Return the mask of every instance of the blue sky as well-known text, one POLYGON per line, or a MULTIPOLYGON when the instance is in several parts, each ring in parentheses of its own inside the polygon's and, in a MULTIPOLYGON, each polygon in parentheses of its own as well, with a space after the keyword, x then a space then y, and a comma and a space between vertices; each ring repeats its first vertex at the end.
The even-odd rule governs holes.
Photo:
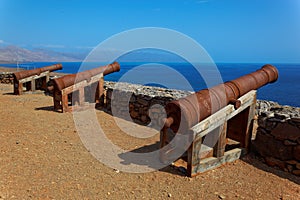
POLYGON ((104 40, 113 35, 129 29, 145 27, 160 27, 172 29, 187 35, 194 39, 203 46, 216 62, 300 62, 300 0, 147 0, 99 1, 85 0, 0 0, 0 43, 35 48, 47 48, 64 51, 82 51, 90 50, 104 40))

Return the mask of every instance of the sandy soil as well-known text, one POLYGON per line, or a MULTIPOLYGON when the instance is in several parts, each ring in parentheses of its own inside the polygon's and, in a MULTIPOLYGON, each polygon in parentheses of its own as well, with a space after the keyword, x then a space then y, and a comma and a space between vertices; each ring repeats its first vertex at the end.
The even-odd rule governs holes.
MULTIPOLYGON (((253 155, 249 155, 235 162, 205 173, 193 178, 186 177, 178 168, 169 166, 159 171, 137 174, 120 172, 106 166, 94 158, 84 146, 81 141, 74 124, 73 115, 69 113, 60 113, 52 111, 52 98, 41 94, 27 94, 20 96, 11 95, 12 85, 1 84, 0 89, 0 142, 0 199, 296 199, 300 199, 300 178, 278 170, 270 168, 262 163, 253 155)), ((125 134, 115 125, 112 117, 104 112, 97 109, 97 115, 99 122, 107 135, 114 143, 127 149, 142 148, 147 144, 152 146, 158 142, 158 135, 145 140, 133 138, 125 134)))

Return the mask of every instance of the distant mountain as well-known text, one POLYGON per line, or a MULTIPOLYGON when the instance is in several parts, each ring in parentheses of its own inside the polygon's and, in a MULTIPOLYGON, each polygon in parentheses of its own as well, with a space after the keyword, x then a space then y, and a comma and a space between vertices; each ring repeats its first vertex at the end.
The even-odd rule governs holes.
POLYGON ((116 50, 105 50, 100 48, 94 50, 92 54, 89 55, 89 52, 80 52, 76 51, 68 52, 60 52, 47 49, 31 49, 23 48, 16 46, 11 45, 9 46, 0 46, 0 63, 33 62, 82 62, 85 58, 89 62, 108 62, 112 58, 116 58, 120 62, 184 62, 185 60, 179 56, 162 50, 146 49, 142 49, 129 52, 123 54, 122 51, 116 50))
POLYGON ((76 62, 81 61, 84 59, 85 55, 76 54, 56 52, 44 49, 39 49, 31 50, 14 46, 7 46, 3 47, 0 47, 0 62, 2 63, 6 63, 27 62, 76 62))

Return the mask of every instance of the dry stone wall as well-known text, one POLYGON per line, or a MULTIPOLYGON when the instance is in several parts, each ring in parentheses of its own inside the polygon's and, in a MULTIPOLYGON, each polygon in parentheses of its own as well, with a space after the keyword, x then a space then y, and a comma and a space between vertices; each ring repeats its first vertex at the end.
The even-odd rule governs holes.
POLYGON ((0 83, 11 84, 13 84, 13 74, 9 72, 0 72, 0 83))
POLYGON ((268 165, 279 168, 283 170, 294 174, 300 176, 300 108, 298 108, 287 106, 282 106, 274 102, 266 101, 257 101, 258 127, 256 134, 255 140, 252 141, 252 147, 253 151, 262 156, 264 160, 268 165))
POLYGON ((172 90, 163 88, 146 86, 139 85, 126 83, 120 83, 108 82, 106 81, 104 86, 105 92, 105 98, 104 102, 106 110, 115 116, 143 125, 146 125, 155 129, 160 130, 162 127, 163 120, 166 116, 165 114, 164 107, 167 103, 171 101, 188 95, 192 93, 188 91, 172 90))

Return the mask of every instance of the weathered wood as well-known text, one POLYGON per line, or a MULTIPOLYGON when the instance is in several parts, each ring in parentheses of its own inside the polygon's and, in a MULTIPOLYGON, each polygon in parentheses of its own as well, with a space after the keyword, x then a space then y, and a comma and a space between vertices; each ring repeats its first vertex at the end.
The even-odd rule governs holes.
POLYGON ((49 76, 50 75, 50 71, 47 71, 43 72, 39 75, 35 75, 22 79, 19 80, 20 83, 30 82, 30 81, 38 79, 42 77, 44 77, 48 75, 49 76))
POLYGON ((235 148, 235 149, 228 151, 224 153, 224 156, 218 158, 216 157, 212 157, 206 158, 200 161, 200 164, 197 165, 192 167, 192 169, 191 173, 187 174, 191 177, 193 177, 199 174, 215 168, 219 167, 224 164, 232 162, 238 159, 244 154, 244 150, 241 148, 235 148))
POLYGON ((211 131, 220 126, 237 114, 248 107, 253 104, 253 99, 256 95, 256 91, 253 90, 238 99, 239 100, 241 101, 241 107, 235 110, 233 105, 228 105, 222 109, 197 124, 191 128, 195 133, 198 133, 196 137, 202 137, 209 133, 211 131))
POLYGON ((32 81, 31 79, 31 90, 33 93, 36 89, 36 83, 34 78, 32 81))
POLYGON ((227 123, 226 121, 223 125, 218 128, 217 127, 218 135, 218 140, 214 147, 213 154, 214 157, 220 157, 224 156, 225 149, 226 145, 226 135, 227 127, 227 123))
POLYGON ((49 81, 50 71, 45 71, 38 75, 35 75, 18 80, 14 79, 14 94, 19 95, 21 95, 23 92, 23 85, 24 83, 26 87, 26 91, 30 91, 34 92, 36 89, 36 84, 35 80, 39 79, 43 79, 42 88, 45 89, 46 87, 47 82, 49 81))
MULTIPOLYGON (((239 98, 241 102, 241 106, 235 110, 233 105, 229 105, 200 122, 191 128, 192 134, 190 134, 193 138, 191 143, 187 151, 187 175, 192 177, 198 174, 217 167, 240 158, 243 153, 248 152, 252 132, 253 120, 256 102, 256 91, 251 91, 239 98), (225 151, 228 139, 232 139, 240 144, 239 147, 228 151, 225 151)), ((167 146, 167 135, 168 129, 164 128, 164 131, 161 132, 161 147, 167 146)), ((170 155, 166 155, 171 157, 170 155)))
MULTIPOLYGON (((85 80, 81 81, 63 89, 61 92, 61 96, 60 97, 58 93, 54 92, 55 93, 53 94, 58 96, 54 99, 59 99, 62 108, 62 112, 71 112, 76 110, 80 110, 84 108, 86 108, 95 107, 94 103, 90 103, 91 96, 90 98, 91 92, 95 91, 97 94, 97 90, 92 87, 96 87, 103 88, 98 90, 102 92, 101 96, 103 93, 104 88, 103 90, 104 83, 103 79, 103 75, 102 73, 94 76, 89 79, 91 80, 85 80), (72 106, 69 106, 69 100, 68 96, 71 96, 72 102, 71 100, 72 106), (87 90, 87 92, 84 91, 87 90)), ((96 96, 95 96, 91 99, 96 99, 98 97, 96 96)), ((57 102, 54 102, 54 104, 58 104, 57 102)), ((53 106, 56 107, 55 105, 53 106)))

